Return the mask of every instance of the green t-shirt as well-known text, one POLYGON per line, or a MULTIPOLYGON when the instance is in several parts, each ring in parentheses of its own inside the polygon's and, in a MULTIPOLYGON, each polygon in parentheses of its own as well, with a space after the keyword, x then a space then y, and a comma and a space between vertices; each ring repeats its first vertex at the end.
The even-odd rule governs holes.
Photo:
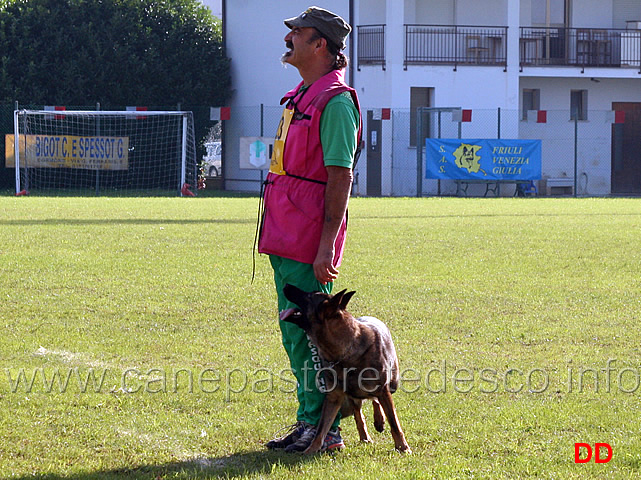
POLYGON ((359 114, 349 92, 344 92, 333 97, 326 105, 321 115, 320 124, 320 134, 325 166, 335 166, 352 168, 356 149, 359 124, 359 114))

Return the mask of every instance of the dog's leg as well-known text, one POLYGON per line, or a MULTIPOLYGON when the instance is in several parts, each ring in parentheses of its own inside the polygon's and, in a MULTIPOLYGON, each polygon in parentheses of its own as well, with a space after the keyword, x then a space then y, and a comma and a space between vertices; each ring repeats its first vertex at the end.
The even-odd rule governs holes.
POLYGON ((341 407, 344 397, 344 392, 335 389, 333 392, 327 394, 323 403, 321 415, 317 429, 316 435, 309 447, 302 453, 306 454, 311 454, 320 451, 323 442, 330 429, 335 418, 341 407))
POLYGON ((353 406, 354 417, 359 435, 360 441, 370 443, 372 438, 369 435, 366 424, 365 419, 362 412, 362 400, 351 399, 349 400, 353 406))
POLYGON ((390 391, 386 387, 379 398, 378 397, 390 425, 390 430, 395 443, 395 448, 400 452, 407 453, 411 453, 411 450, 406 441, 398 419, 390 391))
POLYGON ((375 429, 379 432, 384 432, 384 426, 385 420, 383 412, 380 404, 377 399, 372 399, 374 415, 374 423, 375 429))

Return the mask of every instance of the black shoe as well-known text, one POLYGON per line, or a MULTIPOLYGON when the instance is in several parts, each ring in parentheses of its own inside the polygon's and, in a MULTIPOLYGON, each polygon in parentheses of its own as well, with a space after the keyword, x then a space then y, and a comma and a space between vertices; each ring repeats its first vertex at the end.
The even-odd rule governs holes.
POLYGON ((289 432, 287 434, 281 437, 274 439, 270 441, 265 444, 266 448, 271 449, 283 449, 293 444, 300 439, 306 430, 310 425, 302 421, 297 422, 297 423, 286 428, 289 432))
POLYGON ((314 439, 317 431, 316 427, 309 424, 305 424, 305 429, 297 440, 289 445, 285 448, 285 452, 289 453, 302 452, 306 450, 310 445, 314 439))

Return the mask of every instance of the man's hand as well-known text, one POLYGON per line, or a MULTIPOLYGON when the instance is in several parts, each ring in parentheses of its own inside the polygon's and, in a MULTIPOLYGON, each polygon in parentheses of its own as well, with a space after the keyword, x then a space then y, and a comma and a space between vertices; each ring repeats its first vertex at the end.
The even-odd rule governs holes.
POLYGON ((334 267, 333 262, 335 251, 332 244, 332 248, 328 249, 321 249, 320 247, 313 265, 314 273, 319 282, 324 285, 335 280, 339 274, 338 270, 334 267))
POLYGON ((318 281, 323 284, 334 281, 339 273, 333 264, 335 252, 334 243, 346 212, 352 184, 352 170, 344 167, 327 166, 328 178, 325 195, 325 213, 323 227, 318 251, 313 266, 314 272, 318 281))

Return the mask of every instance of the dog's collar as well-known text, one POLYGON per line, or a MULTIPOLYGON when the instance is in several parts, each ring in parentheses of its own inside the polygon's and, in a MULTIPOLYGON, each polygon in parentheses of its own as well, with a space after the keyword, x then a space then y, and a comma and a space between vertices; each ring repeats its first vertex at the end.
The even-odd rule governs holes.
POLYGON ((343 360, 345 360, 354 348, 355 347, 357 338, 353 338, 352 342, 343 355, 337 360, 333 362, 328 362, 328 366, 327 368, 333 369, 336 365, 340 364, 343 360))

